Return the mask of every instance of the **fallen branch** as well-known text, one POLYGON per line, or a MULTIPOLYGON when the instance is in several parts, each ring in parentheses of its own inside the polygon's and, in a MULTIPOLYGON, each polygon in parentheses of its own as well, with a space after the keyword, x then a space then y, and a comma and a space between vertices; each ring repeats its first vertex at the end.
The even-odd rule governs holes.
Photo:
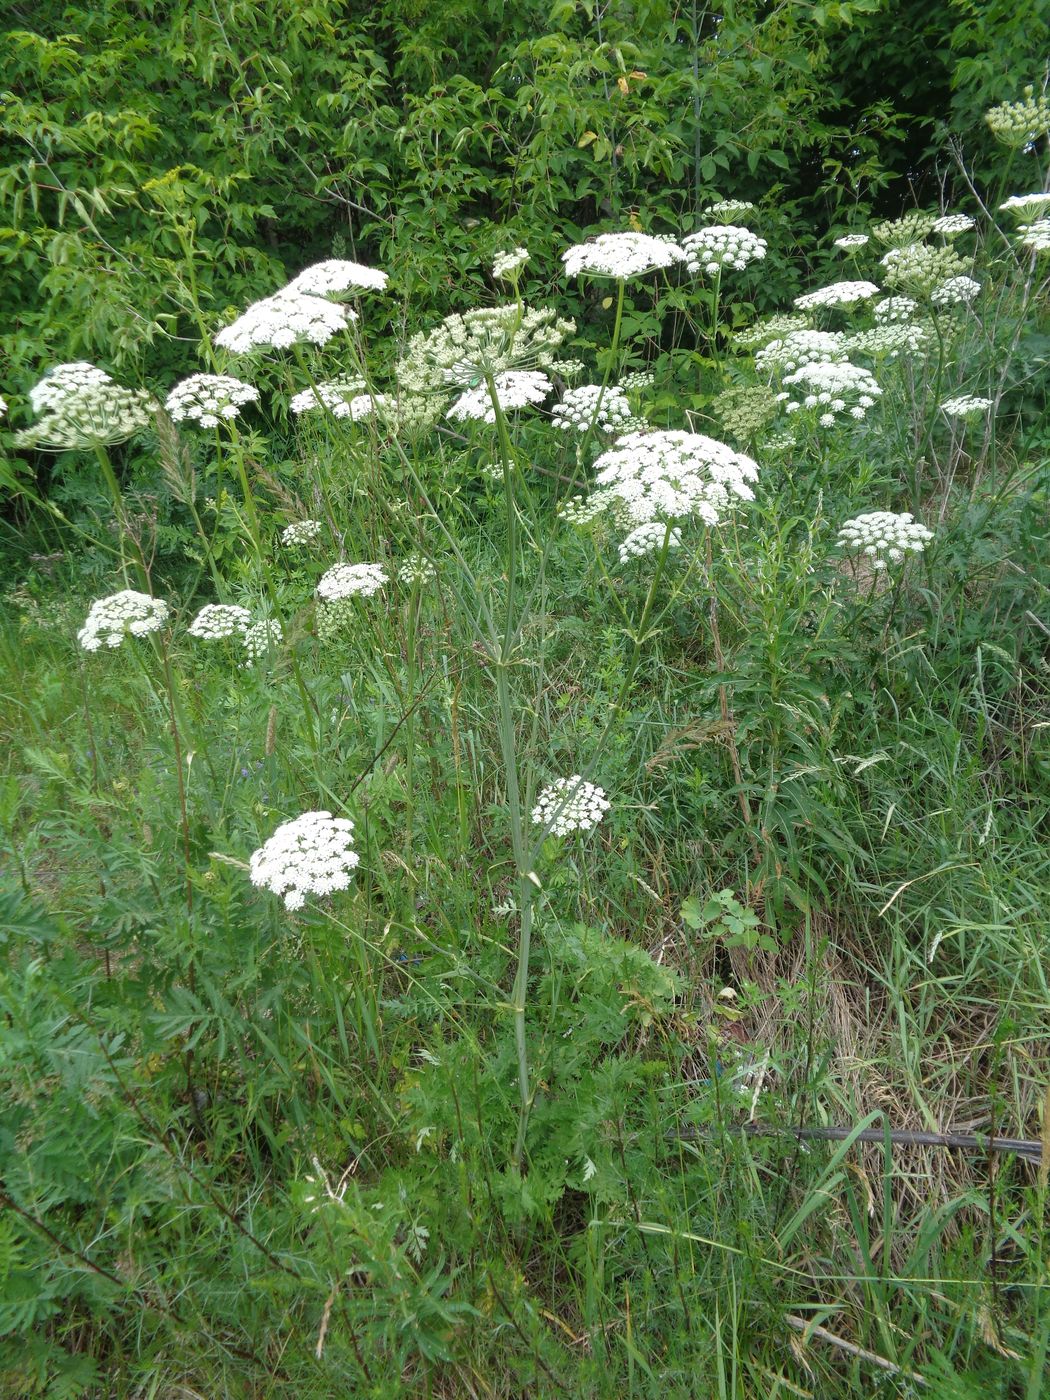
MULTIPOLYGON (((1012 1153, 1038 1165, 1043 1161, 1043 1146, 1039 1141, 972 1134, 942 1134, 922 1131, 869 1128, 858 1130, 847 1127, 772 1126, 754 1122, 746 1122, 729 1127, 752 1137, 768 1137, 787 1136, 802 1141, 844 1141, 848 1139, 861 1143, 883 1144, 888 1141, 892 1146, 913 1147, 933 1147, 956 1151, 1012 1153)), ((681 1130, 670 1136, 686 1141, 710 1138, 718 1129, 693 1127, 681 1130)))

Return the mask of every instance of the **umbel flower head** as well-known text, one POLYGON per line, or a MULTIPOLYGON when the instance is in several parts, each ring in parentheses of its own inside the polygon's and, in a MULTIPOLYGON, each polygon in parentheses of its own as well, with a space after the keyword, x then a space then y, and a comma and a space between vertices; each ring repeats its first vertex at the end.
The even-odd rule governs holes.
POLYGON ((1011 196, 1004 202, 1000 204, 999 209, 1010 213, 1019 218, 1027 218, 1050 210, 1050 191, 1046 192, 1036 192, 1024 195, 1017 195, 1011 196))
POLYGON ((400 583, 406 587, 433 582, 436 577, 436 570, 434 564, 424 555, 415 553, 406 557, 397 567, 397 577, 400 583))
POLYGON ((493 260, 492 269, 493 277, 497 279, 516 279, 516 275, 529 259, 528 250, 521 245, 512 250, 498 253, 493 260))
POLYGON ((33 413, 38 415, 60 409, 69 398, 74 398, 86 390, 99 388, 114 382, 108 373, 88 362, 68 362, 51 368, 30 391, 28 396, 33 413))
POLYGON ((746 328, 735 333, 733 337, 736 343, 746 349, 754 349, 767 344, 771 341, 805 329, 809 326, 809 319, 804 313, 775 314, 763 319, 746 328))
POLYGON ((863 553, 876 571, 885 570, 889 565, 902 563, 908 553, 922 553, 927 542, 933 538, 933 531, 914 521, 913 514, 880 511, 864 514, 844 523, 840 530, 837 542, 842 547, 863 553))
POLYGON ((658 552, 664 548, 665 544, 668 551, 677 550, 681 544, 681 533, 678 529, 670 527, 659 521, 653 521, 636 527, 618 545, 620 564, 627 564, 630 560, 646 557, 658 552))
POLYGON ((969 215, 961 214, 945 214, 935 219, 932 225, 932 231, 942 237, 953 237, 973 229, 976 225, 975 219, 969 215))
POLYGON ((633 231, 602 233, 589 241, 571 247, 562 254, 566 275, 572 277, 587 274, 621 281, 680 263, 686 256, 673 240, 633 231))
POLYGON ((834 246, 844 250, 850 250, 857 249, 866 245, 869 241, 869 235, 862 233, 850 233, 833 239, 834 246))
POLYGON ((930 295, 930 303, 936 307, 965 306, 975 300, 981 289, 981 284, 969 276, 961 275, 950 277, 933 289, 930 295))
POLYGON ((283 292, 295 295, 306 295, 343 300, 365 291, 384 291, 389 279, 387 273, 347 260, 329 259, 307 267, 288 283, 283 292))
POLYGON ((603 393, 601 385, 583 385, 566 391, 561 401, 551 409, 552 425, 564 431, 584 433, 593 425, 596 432, 608 434, 622 433, 640 425, 623 390, 617 386, 607 386, 603 393))
POLYGON ((107 375, 103 382, 85 382, 78 388, 64 387, 51 409, 34 425, 16 435, 15 445, 54 451, 90 449, 122 443, 150 425, 159 405, 146 389, 132 390, 115 383, 107 375))
POLYGON ((880 289, 872 282, 861 280, 835 282, 826 287, 799 296, 794 299, 794 305, 800 310, 827 307, 839 307, 850 306, 877 295, 880 289))
MULTIPOLYGON (((505 413, 539 404, 553 389, 553 385, 544 372, 533 370, 510 370, 493 377, 493 384, 500 410, 505 413)), ((495 408, 487 383, 466 390, 449 408, 447 416, 454 420, 482 421, 491 424, 496 422, 495 408)))
POLYGON ((330 412, 335 418, 346 418, 351 416, 350 400, 365 387, 365 381, 359 378, 345 377, 334 380, 321 382, 295 394, 289 402, 290 411, 297 416, 318 410, 330 412))
POLYGON ((986 397, 965 395, 945 400, 941 405, 942 410, 949 418, 966 419, 983 416, 992 406, 993 400, 986 397))
POLYGON ((234 322, 214 335, 215 344, 236 354, 247 354, 260 349, 270 348, 283 349, 298 344, 324 345, 336 334, 346 329, 350 320, 356 319, 356 313, 349 308, 328 301, 322 297, 286 290, 251 304, 234 322))
POLYGON ((933 247, 916 242, 904 246, 892 248, 881 259, 887 285, 921 297, 927 297, 947 279, 956 277, 965 272, 968 263, 948 245, 933 247))
POLYGON ((777 396, 789 414, 804 409, 819 409, 819 422, 822 427, 832 427, 837 415, 848 413, 852 419, 862 420, 882 391, 869 370, 846 361, 808 364, 783 379, 784 390, 777 396))
POLYGON ((914 321, 897 324, 884 324, 849 334, 844 339, 845 350, 850 358, 857 354, 871 359, 892 361, 902 352, 917 352, 926 349, 934 333, 930 323, 914 321))
POLYGON ((1020 244, 1038 254, 1050 251, 1050 218, 1042 218, 1030 224, 1020 225, 1018 240, 1020 244))
POLYGON ((232 376, 207 374, 196 374, 178 383, 169 394, 164 406, 174 422, 191 421, 203 428, 214 428, 222 422, 234 420, 244 404, 258 401, 259 393, 256 388, 232 376))
POLYGON ((889 296, 874 304, 874 317, 876 322, 880 324, 900 324, 912 320, 918 311, 919 305, 915 299, 907 296, 889 296))
POLYGON ((134 590, 124 590, 93 602, 84 625, 78 632, 78 641, 83 649, 94 652, 105 646, 112 649, 119 647, 127 635, 142 636, 160 630, 169 618, 169 606, 163 601, 134 590))
POLYGON ((1050 132, 1050 101, 1042 94, 1035 98, 1033 85, 1026 85, 1023 90, 1022 100, 1012 102, 1004 102, 985 113, 985 120, 997 139, 1013 149, 1023 149, 1050 132))
POLYGON ((736 199, 726 199, 714 203, 706 207, 704 212, 719 218, 741 217, 755 211, 756 207, 753 202, 736 199))
POLYGON ((883 221, 872 226, 871 232, 876 239, 886 247, 899 247, 922 240, 934 228, 936 215, 923 211, 913 210, 896 219, 883 221))
POLYGON ((288 525, 283 528, 280 535, 281 544, 287 548, 301 547, 311 543, 322 533, 322 522, 315 520, 302 520, 288 525))
POLYGON ((520 307, 516 303, 451 315, 431 332, 414 334, 396 372, 399 384, 412 395, 455 386, 477 388, 485 378, 515 370, 552 368, 558 347, 576 330, 574 321, 559 318, 553 309, 520 307))
POLYGON ((756 352, 755 367, 760 373, 769 375, 791 373, 806 364, 822 362, 833 362, 847 359, 843 334, 839 332, 826 332, 811 330, 798 330, 790 333, 781 339, 775 339, 756 352))
POLYGON ((729 388, 718 395, 712 405, 713 412, 720 421, 725 432, 738 443, 747 444, 753 442, 762 429, 776 414, 777 402, 773 391, 765 385, 729 388))
POLYGON ((204 606, 187 629, 189 635, 206 640, 220 640, 235 636, 243 638, 251 622, 249 610, 237 605, 208 604, 204 606))
POLYGON ((694 275, 702 272, 712 277, 723 269, 742 270, 751 262, 765 258, 767 250, 766 242, 746 228, 733 225, 720 225, 707 227, 686 235, 682 241, 688 271, 694 275))
POLYGON ((550 828, 551 835, 560 836, 568 835, 575 831, 586 832, 592 830, 601 820, 611 805, 601 787, 586 781, 578 773, 565 778, 560 778, 542 790, 532 811, 532 823, 550 828))
POLYGON ((249 865, 251 883, 283 898, 287 909, 298 910, 303 906, 307 895, 323 896, 349 887, 351 874, 359 863, 359 857, 353 848, 354 823, 349 818, 337 818, 327 811, 308 811, 296 819, 281 824, 267 841, 251 855, 249 865))
POLYGON ((732 497, 748 501, 755 497, 750 483, 757 479, 758 465, 749 457, 710 437, 678 430, 631 434, 621 437, 614 446, 599 456, 594 464, 596 486, 609 491, 613 502, 620 504, 627 522, 633 527, 657 521, 683 520, 694 517, 709 525, 715 525, 732 497))
POLYGON ((246 657, 246 666, 271 654, 279 646, 283 639, 283 634, 280 622, 275 619, 263 619, 249 626, 242 635, 246 657))
POLYGON ((317 584, 316 592, 321 599, 327 602, 335 602, 356 596, 372 597, 388 582, 388 576, 382 566, 376 563, 340 563, 327 570, 317 584))

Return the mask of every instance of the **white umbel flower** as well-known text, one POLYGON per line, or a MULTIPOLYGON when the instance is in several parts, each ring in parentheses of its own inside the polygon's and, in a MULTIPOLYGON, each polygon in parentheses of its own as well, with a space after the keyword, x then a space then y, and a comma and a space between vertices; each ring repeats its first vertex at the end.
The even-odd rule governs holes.
MULTIPOLYGON (((544 372, 532 370, 510 370, 495 376, 493 382, 500 409, 505 413, 540 404, 553 389, 553 385, 544 372)), ((483 421, 492 425, 496 420, 495 409, 487 383, 464 391, 449 409, 446 417, 455 420, 483 421)))
POLYGON ((167 397, 165 408, 174 422, 188 421, 197 423, 201 428, 209 429, 236 418, 242 405, 260 400, 257 388, 230 375, 198 374, 189 377, 174 386, 167 397))
POLYGON ((146 389, 133 390, 115 383, 107 375, 105 381, 88 382, 76 389, 63 388, 59 401, 35 424, 16 435, 15 444, 56 452, 77 449, 93 449, 120 444, 150 426, 159 405, 146 389))
POLYGON ((758 468, 753 459, 708 436, 676 430, 631 434, 621 437, 613 447, 600 455, 594 463, 596 487, 609 490, 622 507, 624 516, 633 527, 656 521, 682 520, 694 517, 709 525, 715 525, 732 497, 749 501, 755 497, 750 483, 757 479, 758 468))
POLYGON ((114 382, 108 373, 88 362, 68 362, 51 368, 30 391, 28 397, 34 414, 57 411, 71 397, 76 397, 87 389, 96 389, 114 382))
POLYGON ((488 375, 498 375, 510 370, 551 369, 560 344, 576 330, 574 321, 561 319, 552 308, 526 308, 513 303, 450 315, 434 330, 412 336, 403 359, 397 364, 396 375, 401 387, 413 395, 454 386, 474 388, 488 375))
POLYGON ((243 638, 251 622, 249 610, 237 605, 208 604, 204 606, 187 629, 189 635, 206 640, 220 640, 235 636, 243 638))
POLYGON ((601 820, 611 805, 602 787, 583 780, 581 775, 576 774, 559 779, 542 790, 532 811, 533 824, 549 827, 551 834, 558 836, 568 835, 575 831, 586 832, 592 830, 601 820))
POLYGON ((755 211, 756 207, 753 202, 736 199, 726 199, 714 203, 706 207, 704 212, 718 217, 729 216, 742 216, 755 211))
POLYGON ((685 254, 672 240, 632 231, 602 233, 590 241, 570 247, 562 255, 566 276, 573 277, 585 274, 622 280, 643 275, 685 261, 685 254))
POLYGON ((416 553, 405 558, 397 567, 397 577, 400 583, 407 587, 432 582, 436 577, 436 571, 432 562, 423 555, 416 553))
POLYGON ((733 338, 742 348, 753 349, 767 344, 771 341, 808 328, 809 320, 805 314, 777 314, 761 320, 746 328, 734 333, 733 338))
POLYGON ((388 273, 347 260, 329 259, 308 267, 295 276, 283 291, 295 295, 308 295, 341 300, 364 291, 383 291, 389 280, 388 273))
POLYGON ((269 839, 251 855, 249 865, 251 883, 283 898, 287 909, 299 910, 308 895, 324 896, 349 887, 351 875, 359 863, 359 857, 353 848, 354 823, 349 818, 337 818, 326 810, 308 812, 279 826, 269 839))
POLYGON ((519 246, 512 250, 499 252, 493 260, 492 269, 493 277, 497 279, 516 279, 516 275, 529 259, 529 254, 526 248, 519 246))
POLYGON ((304 520, 288 524, 281 532, 280 539, 282 545, 289 548, 302 547, 315 541, 322 531, 322 522, 315 520, 304 520))
POLYGON ((790 413, 805 409, 821 409, 820 426, 831 426, 838 414, 848 413, 850 417, 861 421, 883 391, 869 370, 846 361, 807 364, 783 379, 784 390, 776 396, 790 413))
POLYGON ((963 214, 946 214, 935 219, 931 231, 943 237, 953 237, 973 229, 976 225, 976 221, 971 216, 963 214))
POLYGON ((243 641, 248 665, 268 655, 279 646, 283 639, 281 624, 276 619, 264 619, 249 626, 244 632, 243 641))
POLYGON ((1042 218, 1032 223, 1020 225, 1018 240, 1021 245, 1036 253, 1042 253, 1050 251, 1050 218, 1042 218))
POLYGON ((755 354, 755 367, 762 374, 791 373, 806 364, 823 362, 827 363, 847 359, 847 354, 844 345, 844 336, 838 332, 826 332, 811 330, 798 330, 790 333, 782 339, 774 339, 755 354))
POLYGON ((686 235, 682 241, 688 271, 694 275, 702 272, 712 277, 723 269, 742 270, 752 262, 766 258, 767 243, 747 228, 733 225, 720 225, 707 227, 686 235))
POLYGON ((942 410, 949 418, 966 419, 984 415, 992 406, 993 401, 987 397, 964 395, 944 401, 941 405, 942 410))
POLYGON ((295 394, 289 402, 290 411, 297 416, 320 410, 327 411, 337 418, 351 417, 351 400, 364 386, 364 380, 357 378, 341 378, 336 380, 321 382, 295 394))
POLYGON ((921 553, 933 536, 933 531, 915 521, 912 514, 881 511, 864 514, 846 522, 841 527, 837 542, 842 547, 865 555, 874 570, 883 571, 889 566, 902 563, 908 553, 921 553))
POLYGON ((838 237, 833 240, 834 246, 844 250, 852 250, 865 246, 869 241, 869 235, 862 233, 852 233, 838 237))
POLYGON ((637 424, 630 404, 622 389, 616 386, 607 386, 603 392, 601 385, 583 385, 566 391, 561 402, 551 409, 552 425, 562 430, 583 434, 593 425, 595 430, 601 433, 623 433, 637 424))
POLYGON ((878 295, 880 289, 870 281, 860 280, 837 282, 809 293, 803 294, 794 299, 794 305, 800 310, 805 310, 824 307, 843 307, 850 306, 878 295))
POLYGON ((335 602, 355 596, 370 597, 378 593, 388 581, 388 575, 379 563, 340 563, 327 570, 317 584, 316 592, 321 599, 327 602, 335 602))
POLYGON ((967 305, 975 299, 981 290, 981 284, 973 278, 963 275, 959 275, 947 279, 931 291, 930 300, 933 305, 941 308, 956 305, 967 305))
POLYGON ((105 647, 112 649, 119 647, 126 636, 143 636, 160 630, 166 623, 170 610, 166 602, 134 590, 123 590, 117 593, 93 602, 84 625, 78 632, 78 641, 83 649, 93 652, 105 647))
POLYGON ((1028 218, 1034 215, 1050 210, 1050 191, 1045 192, 1035 192, 1028 194, 1011 196, 1005 201, 999 205, 999 209, 1012 214, 1020 218, 1028 218))
POLYGON ((235 354, 246 354, 265 348, 285 349, 297 344, 323 345, 335 335, 347 328, 350 320, 356 319, 355 311, 319 297, 285 290, 251 304, 235 321, 215 334, 215 344, 235 354))
POLYGON ((880 324, 900 324, 912 320, 918 311, 919 305, 915 299, 904 295, 886 297, 875 304, 874 309, 874 317, 876 322, 880 324))
POLYGON ((681 532, 673 527, 668 531, 668 527, 660 521, 653 521, 639 526, 629 533, 618 545, 620 564, 626 564, 633 559, 646 557, 663 549, 665 540, 669 551, 678 549, 681 544, 681 532))

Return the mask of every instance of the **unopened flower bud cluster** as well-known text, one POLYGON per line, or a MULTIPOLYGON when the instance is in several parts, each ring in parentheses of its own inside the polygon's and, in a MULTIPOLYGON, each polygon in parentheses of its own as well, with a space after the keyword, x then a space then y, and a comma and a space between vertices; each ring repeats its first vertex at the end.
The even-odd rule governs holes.
POLYGON ((243 641, 248 664, 259 660, 278 647, 284 638, 280 623, 274 619, 263 619, 249 626, 244 633, 243 641))
POLYGON ((985 121, 997 139, 1013 149, 1022 149, 1050 131, 1050 101, 1041 93, 1037 99, 1032 85, 1027 85, 1023 90, 1022 99, 1014 102, 1004 102, 985 113, 985 121))
POLYGON ((259 392, 255 387, 229 375, 196 374, 174 386, 167 398, 165 407, 172 420, 195 422, 202 428, 209 429, 236 418, 242 406, 259 400, 259 392))
POLYGON ((809 318, 803 314, 786 313, 773 315, 757 322, 751 326, 734 334, 734 341, 744 349, 753 349, 764 345, 775 339, 781 339, 795 332, 806 329, 809 325, 809 318))
POLYGON ((857 355, 877 360, 893 361, 902 352, 915 353, 928 347, 933 333, 928 322, 906 322, 898 325, 882 325, 847 335, 844 342, 845 350, 850 358, 857 355))
POLYGON ((885 570, 889 565, 902 563, 908 553, 922 553, 927 542, 933 538, 933 531, 914 521, 913 514, 880 511, 865 514, 843 523, 837 541, 841 547, 864 553, 874 570, 885 570))
POLYGON ((558 836, 568 835, 575 831, 586 832, 592 830, 601 820, 611 805, 601 787, 583 780, 581 775, 575 774, 569 777, 559 779, 542 790, 532 811, 532 820, 534 824, 550 828, 551 834, 558 836))
POLYGON ((883 221, 872 226, 871 231, 877 241, 890 248, 896 248, 919 242, 927 236, 934 227, 936 215, 918 210, 909 212, 897 219, 883 221))
POLYGON ((892 287, 901 289, 914 295, 927 297, 948 280, 964 274, 968 263, 947 244, 935 247, 915 242, 901 247, 891 248, 881 260, 886 282, 892 287))
POLYGON ((746 444, 752 442, 761 430, 776 414, 777 401, 773 391, 765 386, 750 386, 729 388, 717 396, 711 407, 727 435, 739 443, 746 444))
POLYGON ((431 332, 414 334, 396 371, 399 384, 410 393, 421 394, 455 385, 474 387, 487 375, 495 376, 513 369, 548 369, 553 365, 558 348, 576 330, 575 322, 558 317, 552 308, 520 308, 516 303, 452 314, 431 332))
POLYGON ((397 567, 397 578, 402 585, 407 586, 430 583, 436 578, 436 571, 432 562, 423 555, 417 553, 406 557, 397 567))
POLYGON ((695 275, 701 272, 712 277, 723 269, 743 270, 752 262, 766 258, 767 243, 747 228, 734 225, 719 225, 705 228, 685 236, 682 241, 688 271, 695 275))
POLYGON ((529 259, 529 254, 526 248, 519 246, 512 250, 498 253, 494 259, 492 266, 492 275, 498 279, 512 278, 529 259))

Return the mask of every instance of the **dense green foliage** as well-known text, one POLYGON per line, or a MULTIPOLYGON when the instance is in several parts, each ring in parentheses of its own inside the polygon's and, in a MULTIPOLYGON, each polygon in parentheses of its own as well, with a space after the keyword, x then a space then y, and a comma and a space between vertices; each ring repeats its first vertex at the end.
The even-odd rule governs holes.
POLYGON ((890 1128, 1050 1141, 1050 669, 1050 277, 1001 201, 1046 186, 1050 131, 1012 149, 997 143, 983 112, 1041 79, 1050 19, 990 0, 699 5, 194 3, 16 6, 4 42, 0 265, 6 295, 0 433, 0 1395, 22 1397, 638 1396, 1040 1398, 1050 1357, 1048 1173, 1016 1153, 891 1146, 890 1128), (625 561, 622 505, 575 524, 564 513, 613 435, 561 430, 548 410, 578 379, 624 395, 648 428, 710 434, 757 464, 757 481, 710 528, 689 508, 660 519, 655 549, 625 561), (415 399, 358 416, 290 411, 291 396, 349 376, 391 397, 422 362, 410 339, 454 310, 520 302, 571 317, 543 409, 505 415, 483 352, 415 399), (161 398, 200 369, 236 375, 260 391, 235 421, 201 431, 162 412, 68 452, 35 443, 30 390, 55 362, 86 359, 161 398), (855 414, 825 402, 788 413, 789 366, 770 358, 761 318, 845 277, 915 297, 906 350, 881 342, 871 296, 809 310, 809 329, 862 336, 846 347, 882 391, 855 414), (229 354, 215 333, 306 265, 335 256, 386 270, 390 285, 355 298, 359 321, 323 345, 229 354), (747 223, 769 248, 746 269, 566 279, 560 254, 597 232, 630 229, 682 237, 718 198, 755 203, 716 222, 747 223), (249 878, 249 859, 283 822, 319 808, 352 818, 360 862, 347 886, 293 909, 249 878), (166 626, 94 652, 77 643, 92 601, 128 587, 169 603, 166 626), (881 570, 839 540, 843 522, 875 510, 911 512, 931 530, 926 548, 881 570), (530 819, 544 786, 573 773, 602 785, 611 805, 595 829, 556 837, 530 819), (258 653, 187 631, 202 607, 221 602, 279 627, 258 653), (336 561, 381 563, 383 589, 332 609, 317 584, 336 561), (797 1124, 885 1130, 883 1143, 798 1141, 797 1124), (489 396, 492 423, 446 414, 464 388, 489 396), (492 255, 522 244, 531 258, 511 281, 491 277, 492 255), (971 300, 936 300, 946 271, 980 283, 971 300), (975 219, 956 235, 928 227, 944 208, 975 219), (919 248, 898 284, 884 254, 919 248), (296 547, 281 532, 308 519, 318 531, 296 547), (957 418, 944 405, 969 394, 985 406, 957 418))

